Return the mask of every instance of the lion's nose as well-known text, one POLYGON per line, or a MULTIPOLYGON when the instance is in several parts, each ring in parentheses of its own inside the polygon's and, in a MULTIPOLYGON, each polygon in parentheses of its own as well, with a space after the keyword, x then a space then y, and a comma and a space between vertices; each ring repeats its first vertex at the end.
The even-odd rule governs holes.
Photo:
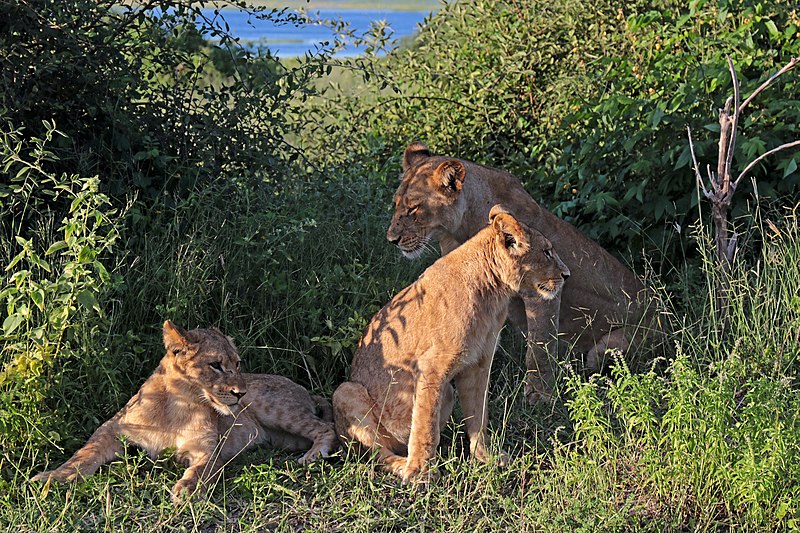
POLYGON ((565 282, 570 276, 570 273, 568 272, 564 273, 560 274, 565 282))
POLYGON ((237 388, 235 388, 230 390, 230 394, 236 397, 237 401, 241 400, 241 399, 246 393, 246 391, 243 391, 237 388))

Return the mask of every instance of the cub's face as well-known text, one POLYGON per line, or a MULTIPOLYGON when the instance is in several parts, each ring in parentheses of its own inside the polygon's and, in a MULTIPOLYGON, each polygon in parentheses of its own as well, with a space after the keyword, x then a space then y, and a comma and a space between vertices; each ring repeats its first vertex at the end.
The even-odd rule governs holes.
POLYGON ((545 300, 550 300, 556 297, 570 274, 569 270, 553 248, 551 242, 539 232, 523 225, 527 231, 530 241, 529 249, 519 259, 519 263, 522 274, 521 290, 532 290, 545 300))
POLYGON ((504 265, 500 274, 508 285, 519 291, 532 291, 544 300, 550 300, 556 297, 570 274, 569 270, 553 248, 551 242, 538 231, 519 221, 499 204, 490 210, 490 225, 493 230, 498 244, 495 255, 495 264, 504 265))
POLYGON ((405 169, 402 181, 394 196, 395 210, 387 234, 387 239, 398 247, 404 256, 409 259, 416 259, 427 249, 444 237, 453 234, 461 224, 466 205, 460 194, 465 174, 465 166, 456 160, 445 160, 435 157, 425 159, 405 169))
POLYGON ((231 339, 216 329, 197 329, 186 331, 167 321, 164 327, 164 336, 166 348, 174 354, 176 366, 181 372, 183 377, 200 395, 200 401, 207 403, 221 415, 233 415, 239 408, 239 402, 246 392, 246 384, 240 372, 240 358, 237 350, 231 339))

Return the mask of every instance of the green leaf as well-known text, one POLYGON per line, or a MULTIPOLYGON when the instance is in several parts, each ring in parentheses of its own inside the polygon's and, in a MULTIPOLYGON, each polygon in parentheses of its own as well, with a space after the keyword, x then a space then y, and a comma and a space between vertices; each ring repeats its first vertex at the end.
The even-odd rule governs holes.
POLYGON ((41 311, 44 311, 44 303, 45 293, 43 289, 39 288, 31 292, 30 295, 31 299, 41 311))
POLYGON ((47 250, 45 253, 45 256, 50 255, 55 252, 68 247, 67 243, 66 242, 62 240, 52 244, 47 250))
POLYGON ((5 270, 9 271, 15 266, 27 255, 27 251, 23 249, 23 251, 16 255, 7 266, 5 270))
POLYGON ((797 170, 797 164, 796 159, 793 158, 785 168, 783 176, 784 178, 791 174, 797 170))
POLYGON ((20 313, 16 313, 9 316, 4 320, 3 325, 4 335, 9 336, 15 330, 23 323, 24 319, 20 313))
POLYGON ((92 291, 88 290, 83 290, 77 294, 77 298, 78 302, 82 305, 88 310, 99 310, 99 305, 92 291))
POLYGON ((770 20, 767 20, 765 24, 769 32, 771 37, 780 37, 781 33, 778 29, 774 22, 770 20))
POLYGON ((80 251, 78 257, 78 262, 82 263, 86 263, 94 258, 94 253, 92 249, 88 246, 84 246, 80 251))

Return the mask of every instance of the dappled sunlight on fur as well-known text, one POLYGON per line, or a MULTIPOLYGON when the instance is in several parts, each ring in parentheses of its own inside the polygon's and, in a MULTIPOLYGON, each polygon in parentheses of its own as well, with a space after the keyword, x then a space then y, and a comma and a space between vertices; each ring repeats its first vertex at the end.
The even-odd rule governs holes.
MULTIPOLYGON (((373 317, 362 336, 353 359, 350 380, 339 386, 333 397, 336 426, 340 437, 377 454, 384 467, 407 482, 429 479, 428 462, 438 446, 440 433, 449 420, 457 391, 473 458, 483 462, 491 460, 486 448, 488 419, 487 396, 490 369, 499 334, 506 317, 509 300, 522 289, 534 292, 544 300, 555 298, 569 273, 548 241, 538 232, 520 223, 502 207, 495 205, 488 218, 490 225, 460 247, 435 262, 415 283, 401 291, 373 317)), ((499 463, 505 464, 505 453, 499 463)))
POLYGON ((31 481, 71 481, 92 475, 100 466, 124 451, 120 436, 143 448, 153 457, 168 448, 174 448, 178 459, 189 466, 172 490, 173 501, 178 504, 182 498, 204 490, 216 480, 225 464, 250 445, 263 444, 293 451, 307 451, 299 460, 303 464, 333 453, 339 446, 334 430, 330 406, 324 399, 312 396, 301 386, 284 377, 266 374, 241 374, 239 354, 231 339, 215 329, 197 329, 186 331, 167 320, 164 325, 164 342, 167 352, 158 367, 133 398, 113 417, 98 428, 83 447, 57 469, 36 474, 31 481))
POLYGON ((511 302, 508 319, 528 340, 526 364, 528 371, 526 395, 530 402, 551 401, 558 342, 566 342, 576 352, 585 354, 589 371, 599 371, 606 349, 628 349, 632 342, 647 337, 638 332, 641 326, 648 329, 652 312, 647 309, 650 298, 640 280, 629 270, 600 246, 584 236, 574 227, 541 207, 524 189, 517 178, 506 172, 459 159, 432 155, 425 144, 416 141, 407 147, 403 159, 403 178, 394 196, 395 210, 386 238, 396 244, 405 257, 417 257, 421 252, 419 248, 437 240, 444 255, 451 252, 486 225, 486 219, 492 206, 500 204, 512 211, 518 219, 547 237, 572 274, 557 298, 544 300, 535 292, 522 292, 511 302))

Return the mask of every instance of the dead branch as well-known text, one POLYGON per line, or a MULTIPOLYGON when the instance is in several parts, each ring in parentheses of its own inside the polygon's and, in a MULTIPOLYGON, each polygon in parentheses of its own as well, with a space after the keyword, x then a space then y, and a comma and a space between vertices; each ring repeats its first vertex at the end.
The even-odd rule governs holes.
POLYGON ((737 138, 740 115, 748 104, 760 93, 775 82, 778 77, 796 67, 800 62, 800 57, 792 58, 787 64, 758 87, 744 102, 740 102, 739 83, 732 60, 728 55, 727 60, 733 87, 733 96, 728 97, 719 114, 720 134, 716 175, 708 165, 707 172, 708 187, 700 171, 693 144, 691 129, 687 127, 690 151, 697 183, 700 189, 711 204, 714 233, 716 264, 719 274, 717 281, 717 307, 723 328, 727 321, 729 282, 727 274, 736 253, 738 238, 737 232, 730 230, 729 211, 733 196, 739 184, 752 168, 767 157, 777 152, 800 145, 800 140, 784 144, 766 152, 748 164, 734 180, 732 175, 733 159, 737 138))

